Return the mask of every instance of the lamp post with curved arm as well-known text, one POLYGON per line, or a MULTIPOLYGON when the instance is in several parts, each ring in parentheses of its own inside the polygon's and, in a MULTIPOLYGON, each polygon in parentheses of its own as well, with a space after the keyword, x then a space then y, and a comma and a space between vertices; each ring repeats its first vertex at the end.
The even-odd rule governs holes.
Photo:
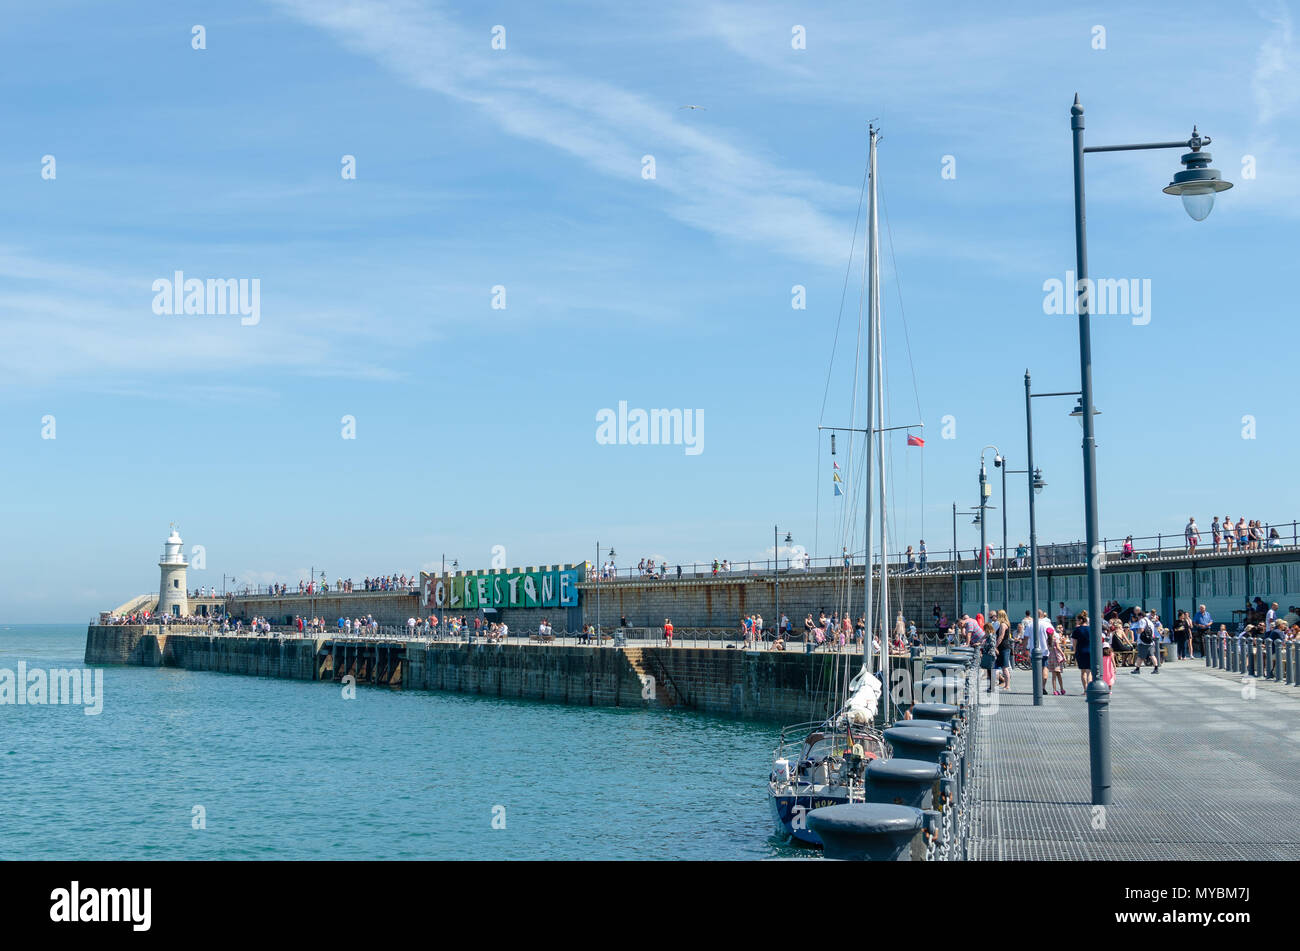
POLYGON ((1155 143, 1084 147, 1084 110, 1077 94, 1070 109, 1073 147, 1074 197, 1080 364, 1080 418, 1083 428, 1082 454, 1083 462, 1088 601, 1093 679, 1087 689, 1092 805, 1109 805, 1112 797, 1108 711, 1109 689, 1101 678, 1101 562, 1105 555, 1100 545, 1090 330, 1090 281, 1088 277, 1084 175, 1085 153, 1170 149, 1189 149, 1181 158, 1183 168, 1162 191, 1181 197, 1186 211, 1195 220, 1202 220, 1211 212, 1216 194, 1233 186, 1209 165, 1211 156, 1201 148, 1212 141, 1194 128, 1190 139, 1155 143))

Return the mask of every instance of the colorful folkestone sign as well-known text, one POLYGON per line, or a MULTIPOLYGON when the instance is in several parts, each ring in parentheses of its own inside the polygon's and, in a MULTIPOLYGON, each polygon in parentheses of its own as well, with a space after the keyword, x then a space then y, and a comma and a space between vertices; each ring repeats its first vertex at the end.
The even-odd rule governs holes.
POLYGON ((574 607, 579 604, 578 583, 584 579, 584 567, 552 566, 548 567, 463 573, 441 576, 421 572, 421 607, 457 611, 491 608, 574 607))

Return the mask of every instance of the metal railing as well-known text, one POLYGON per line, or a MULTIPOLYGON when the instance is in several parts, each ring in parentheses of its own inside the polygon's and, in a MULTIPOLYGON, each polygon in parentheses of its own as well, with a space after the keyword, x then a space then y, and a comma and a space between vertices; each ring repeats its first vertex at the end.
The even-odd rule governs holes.
MULTIPOLYGON (((587 583, 629 581, 663 581, 763 577, 777 573, 790 576, 835 574, 850 570, 860 575, 864 561, 862 551, 847 556, 766 559, 714 564, 710 562, 673 565, 656 565, 653 575, 637 567, 589 571, 587 583)), ((888 559, 890 574, 938 574, 965 571, 979 571, 981 559, 977 547, 955 551, 951 549, 929 550, 923 559, 918 551, 910 560, 905 553, 891 552, 888 559)), ((1132 536, 1133 550, 1127 557, 1123 548, 1130 536, 1102 538, 1102 548, 1108 560, 1119 560, 1183 556, 1189 552, 1181 529, 1177 532, 1132 536)), ((1251 544, 1250 551, 1264 551, 1300 547, 1300 519, 1283 522, 1262 522, 1265 539, 1251 544), (1278 537, 1270 540, 1268 536, 1276 528, 1278 537)), ((1080 540, 1066 543, 1038 543, 1038 567, 1086 564, 1086 544, 1080 540)), ((1025 555, 1016 554, 1021 547, 1017 542, 1003 552, 1000 544, 993 544, 989 567, 1001 570, 1004 560, 1010 568, 1029 567, 1028 545, 1024 546, 1025 555)), ((1196 553, 1197 560, 1242 552, 1235 544, 1231 551, 1223 541, 1216 553, 1209 528, 1201 527, 1196 553)), ((873 559, 873 574, 880 571, 879 559, 873 559)))
MULTIPOLYGON (((861 551, 849 555, 751 560, 740 562, 697 562, 677 564, 656 564, 653 574, 641 568, 589 569, 586 584, 601 582, 654 582, 780 576, 832 576, 851 572, 861 575, 864 559, 861 551)), ((887 560, 892 574, 935 574, 978 571, 981 563, 978 548, 930 550, 924 557, 918 551, 909 559, 905 552, 892 552, 887 560)), ((1132 536, 1132 552, 1124 552, 1128 536, 1102 539, 1102 549, 1108 561, 1184 556, 1188 553, 1183 531, 1132 536)), ((310 592, 290 588, 280 592, 275 585, 244 585, 225 593, 190 597, 270 596, 286 598, 359 597, 388 594, 404 596, 419 593, 418 580, 408 580, 407 585, 383 589, 355 587, 341 591, 337 584, 325 584, 310 592)), ((1250 543, 1249 551, 1269 551, 1300 547, 1300 519, 1280 522, 1263 522, 1264 540, 1250 543), (1267 538, 1276 529, 1277 538, 1267 538)), ((1039 567, 1081 565, 1087 562, 1084 541, 1038 544, 1039 567)), ((989 568, 1001 571, 1004 561, 1009 568, 1029 568, 1028 548, 1019 556, 1020 544, 1010 544, 1004 554, 1000 545, 993 545, 989 568)), ((1235 540, 1230 550, 1224 540, 1216 552, 1209 528, 1202 526, 1196 551, 1197 560, 1240 554, 1235 540)), ((873 574, 880 571, 879 560, 873 560, 873 574)))
MULTIPOLYGON (((295 588, 279 591, 277 585, 264 585, 260 586, 244 585, 223 594, 209 595, 217 597, 255 597, 264 596, 282 598, 302 598, 341 597, 387 595, 399 595, 408 596, 419 592, 418 582, 410 582, 405 586, 366 589, 357 586, 349 590, 343 590, 334 585, 319 585, 312 592, 300 591, 295 588)), ((190 597, 203 597, 196 594, 190 597)))

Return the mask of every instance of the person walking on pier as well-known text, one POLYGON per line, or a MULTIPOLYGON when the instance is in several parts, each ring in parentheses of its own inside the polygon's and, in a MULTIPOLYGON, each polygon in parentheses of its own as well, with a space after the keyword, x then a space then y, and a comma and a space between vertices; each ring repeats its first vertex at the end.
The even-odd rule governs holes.
POLYGON ((1085 609, 1077 616, 1072 634, 1075 643, 1074 652, 1076 663, 1080 672, 1082 687, 1086 690, 1091 680, 1091 653, 1090 630, 1088 613, 1085 609))
POLYGON ((1203 657, 1204 651, 1204 640, 1210 633, 1213 623, 1213 617, 1204 604, 1200 604, 1192 620, 1193 641, 1192 646, 1194 655, 1199 644, 1203 657))
MULTIPOLYGON (((1052 637, 1057 634, 1064 636, 1063 626, 1053 627, 1044 609, 1039 609, 1038 615, 1036 619, 1031 618, 1030 611, 1026 610, 1026 626, 1033 639, 1029 644, 1031 652, 1036 646, 1045 658, 1049 650, 1052 637)), ((1048 666, 1044 664, 1042 676, 1043 680, 1043 693, 1047 692, 1048 672, 1048 666)), ((1064 689, 1062 685, 1062 694, 1064 689)))
POLYGON ((920 571, 923 572, 927 571, 927 565, 928 559, 925 541, 922 538, 919 543, 919 551, 918 549, 920 571))
POLYGON ((1220 550, 1222 536, 1220 522, 1218 516, 1214 516, 1212 521, 1211 528, 1213 552, 1217 554, 1220 550))
POLYGON ((1013 633, 1008 617, 1004 611, 997 610, 994 622, 998 672, 998 680, 1003 689, 1009 691, 1011 670, 1013 666, 1013 633))
POLYGON ((1152 622, 1145 616, 1141 609, 1136 608, 1130 626, 1133 641, 1137 648, 1137 659, 1131 673, 1138 676, 1146 662, 1150 660, 1154 666, 1154 673, 1158 674, 1159 668, 1159 643, 1152 622))
MULTIPOLYGON (((1062 696, 1066 695, 1063 678, 1063 670, 1065 657, 1063 647, 1064 634, 1052 628, 1045 660, 1045 670, 1050 672, 1052 680, 1052 694, 1062 696)), ((1044 686, 1044 694, 1047 686, 1045 681, 1044 686)))
POLYGON ((1189 517, 1188 523, 1184 530, 1187 553, 1194 557, 1196 548, 1199 543, 1199 528, 1196 524, 1194 517, 1189 517))
POLYGON ((1191 620, 1186 610, 1179 610, 1173 629, 1173 634, 1176 645, 1177 659, 1189 659, 1191 655, 1190 647, 1191 631, 1191 620))
POLYGON ((665 618, 663 626, 663 632, 667 647, 671 648, 673 645, 673 633, 674 629, 670 619, 669 618, 665 618))

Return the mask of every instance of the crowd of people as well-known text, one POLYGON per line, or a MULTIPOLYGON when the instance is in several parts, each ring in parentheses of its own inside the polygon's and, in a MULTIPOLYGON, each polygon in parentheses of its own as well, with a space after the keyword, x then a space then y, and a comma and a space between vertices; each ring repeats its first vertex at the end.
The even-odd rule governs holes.
MULTIPOLYGON (((366 577, 359 583, 350 578, 346 579, 338 578, 331 587, 325 579, 318 581, 314 579, 298 580, 296 593, 309 595, 324 594, 331 592, 340 593, 386 591, 398 591, 405 592, 418 590, 418 575, 393 574, 381 576, 366 577)), ((286 583, 273 583, 265 586, 265 593, 271 595, 287 595, 296 592, 286 583)))
MULTIPOLYGON (((1243 515, 1234 523, 1231 516, 1225 515, 1222 520, 1215 516, 1210 526, 1211 539, 1213 552, 1226 551, 1254 551, 1266 547, 1278 547, 1281 543, 1281 537, 1275 525, 1266 529, 1261 520, 1247 520, 1243 515)), ((1193 554, 1201 541, 1201 531, 1194 518, 1190 516, 1184 533, 1187 552, 1193 554)))

